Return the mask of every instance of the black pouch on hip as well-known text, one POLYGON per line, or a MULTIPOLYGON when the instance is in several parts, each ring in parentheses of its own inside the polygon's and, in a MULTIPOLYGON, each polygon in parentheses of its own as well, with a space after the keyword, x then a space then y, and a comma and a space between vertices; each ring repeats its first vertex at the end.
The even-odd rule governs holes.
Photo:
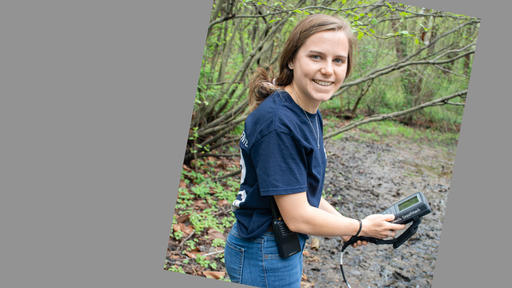
POLYGON ((286 258, 295 254, 301 251, 300 240, 299 242, 298 233, 290 231, 285 222, 283 221, 277 206, 272 195, 271 205, 273 217, 272 225, 273 227, 273 231, 278 248, 279 255, 283 258, 286 258))

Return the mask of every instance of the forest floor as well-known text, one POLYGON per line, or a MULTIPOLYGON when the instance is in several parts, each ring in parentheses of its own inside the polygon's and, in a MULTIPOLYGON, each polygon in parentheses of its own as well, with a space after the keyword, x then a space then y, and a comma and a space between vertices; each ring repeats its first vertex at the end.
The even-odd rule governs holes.
MULTIPOLYGON (((353 287, 431 287, 432 280, 455 157, 455 142, 449 145, 418 139, 411 139, 397 135, 379 135, 378 131, 354 129, 343 134, 343 138, 326 140, 325 144, 328 160, 323 196, 344 215, 355 218, 363 218, 367 215, 382 211, 396 201, 415 192, 422 191, 430 203, 432 213, 424 217, 417 233, 403 245, 395 250, 389 245, 369 245, 355 249, 350 247, 345 251, 344 262, 345 274, 353 287)), ((203 167, 196 173, 185 166, 170 237, 165 269, 178 272, 229 281, 224 268, 222 251, 225 238, 234 219, 230 211, 230 202, 237 191, 238 176, 233 180, 211 181, 207 178, 237 169, 239 159, 209 159, 210 170, 203 167), (195 187, 199 181, 209 188, 203 194, 195 187), (210 219, 206 214, 212 215, 210 219)), ((337 237, 332 238, 311 236, 305 247, 302 287, 343 287, 339 263, 341 239, 337 237)))
MULTIPOLYGON (((328 153, 328 161, 324 193, 324 197, 344 215, 355 218, 361 218, 373 213, 383 211, 393 203, 411 194, 421 191, 429 201, 433 213, 424 217, 416 234, 407 242, 395 250, 389 245, 369 245, 355 249, 350 247, 345 251, 343 259, 345 274, 352 287, 430 287, 432 280, 446 206, 455 154, 455 147, 448 149, 435 145, 391 137, 378 142, 363 140, 355 136, 348 136, 341 140, 327 142, 325 146, 328 153)), ((340 251, 342 244, 339 238, 312 237, 307 243, 304 255, 304 276, 303 287, 341 287, 342 278, 339 266, 340 251)))

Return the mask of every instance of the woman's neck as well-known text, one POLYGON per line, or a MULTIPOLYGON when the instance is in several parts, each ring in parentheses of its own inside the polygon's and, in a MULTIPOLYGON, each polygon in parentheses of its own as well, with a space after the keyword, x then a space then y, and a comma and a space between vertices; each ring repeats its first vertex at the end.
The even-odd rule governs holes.
POLYGON ((316 103, 316 101, 310 101, 298 93, 294 92, 296 91, 293 86, 293 84, 284 87, 284 90, 289 93, 295 103, 305 111, 310 113, 312 114, 316 114, 320 105, 320 103, 316 103))

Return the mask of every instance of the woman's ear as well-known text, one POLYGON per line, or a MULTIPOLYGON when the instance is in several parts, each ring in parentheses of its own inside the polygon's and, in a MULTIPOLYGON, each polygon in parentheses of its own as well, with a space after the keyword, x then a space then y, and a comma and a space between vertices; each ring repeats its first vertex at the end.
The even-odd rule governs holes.
POLYGON ((294 68, 293 62, 289 62, 288 64, 288 68, 291 70, 295 69, 294 68))

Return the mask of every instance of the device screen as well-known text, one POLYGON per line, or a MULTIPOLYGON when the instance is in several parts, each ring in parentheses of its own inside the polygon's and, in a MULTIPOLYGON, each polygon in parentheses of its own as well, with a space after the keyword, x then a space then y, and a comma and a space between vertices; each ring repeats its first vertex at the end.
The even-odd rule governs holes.
POLYGON ((417 196, 415 197, 414 197, 401 203, 398 205, 399 211, 402 211, 407 208, 410 207, 415 204, 419 202, 419 200, 417 196))

